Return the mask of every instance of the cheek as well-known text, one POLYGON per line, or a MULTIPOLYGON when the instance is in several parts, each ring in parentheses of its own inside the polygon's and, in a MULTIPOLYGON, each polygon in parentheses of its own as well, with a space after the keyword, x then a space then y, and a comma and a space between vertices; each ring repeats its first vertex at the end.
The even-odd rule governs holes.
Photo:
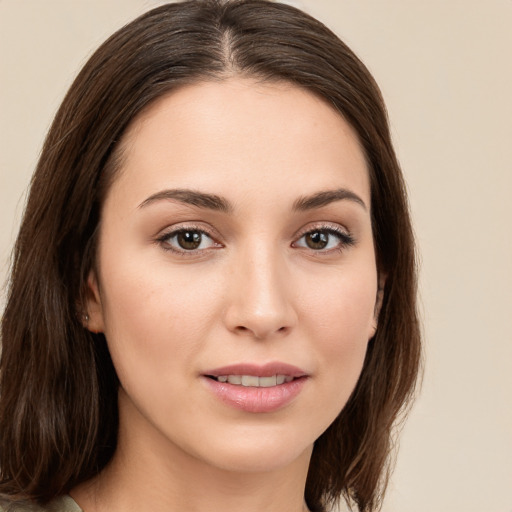
POLYGON ((335 351, 341 349, 340 341, 348 349, 362 344, 365 345, 372 333, 377 292, 377 275, 374 264, 370 263, 366 265, 354 265, 355 268, 346 268, 327 274, 321 279, 316 278, 316 286, 303 291, 304 302, 301 309, 311 312, 308 315, 310 328, 317 333, 318 338, 325 340, 325 345, 335 351))
POLYGON ((147 378, 154 372, 169 376, 173 369, 187 368, 193 357, 201 348, 211 324, 215 321, 219 298, 214 282, 206 289, 202 278, 196 274, 192 277, 185 267, 171 272, 170 266, 155 261, 142 263, 133 259, 116 258, 115 265, 108 265, 108 259, 104 258, 105 263, 104 268, 110 269, 102 279, 104 291, 102 297, 105 325, 105 334, 114 363, 121 381, 124 375, 128 375, 148 373, 147 378))
POLYGON ((308 295, 308 321, 305 327, 308 331, 308 337, 314 341, 316 347, 317 367, 323 371, 327 391, 333 398, 331 414, 335 417, 347 401, 356 384, 363 366, 369 339, 373 333, 374 312, 377 289, 377 276, 370 265, 365 272, 346 273, 342 276, 332 276, 325 288, 328 292, 308 295))

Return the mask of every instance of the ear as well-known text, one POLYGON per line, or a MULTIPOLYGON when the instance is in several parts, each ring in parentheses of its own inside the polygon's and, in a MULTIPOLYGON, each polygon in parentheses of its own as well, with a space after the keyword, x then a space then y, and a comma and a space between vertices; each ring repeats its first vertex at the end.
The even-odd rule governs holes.
POLYGON ((383 302, 384 296, 384 290, 387 278, 387 274, 379 271, 378 278, 378 283, 373 319, 372 326, 370 331, 369 340, 375 335, 378 325, 378 321, 383 302))
POLYGON ((104 332, 104 317, 98 280, 95 271, 91 270, 88 276, 87 281, 85 312, 86 318, 84 322, 84 327, 94 333, 104 332))

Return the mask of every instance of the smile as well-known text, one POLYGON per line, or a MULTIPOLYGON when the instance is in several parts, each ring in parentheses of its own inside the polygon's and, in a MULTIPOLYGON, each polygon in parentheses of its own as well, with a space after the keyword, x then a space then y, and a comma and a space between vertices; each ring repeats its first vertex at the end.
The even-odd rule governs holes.
POLYGON ((277 374, 277 375, 261 377, 253 375, 227 375, 211 376, 209 377, 222 383, 227 383, 240 386, 251 387, 272 387, 290 382, 295 378, 291 375, 277 374))
POLYGON ((202 379, 207 388, 225 405, 249 413, 267 413, 276 412, 288 406, 299 396, 309 379, 309 372, 295 366, 281 362, 271 362, 261 365, 246 363, 229 365, 207 371, 202 374, 202 379))

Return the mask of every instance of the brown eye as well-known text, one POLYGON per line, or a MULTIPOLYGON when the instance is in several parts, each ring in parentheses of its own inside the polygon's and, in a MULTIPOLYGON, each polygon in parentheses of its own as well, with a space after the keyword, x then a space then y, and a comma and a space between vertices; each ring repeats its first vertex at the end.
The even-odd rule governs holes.
POLYGON ((330 228, 315 229, 305 233, 293 244, 294 246, 309 249, 315 251, 329 252, 330 250, 337 249, 341 250, 355 244, 355 241, 350 234, 337 228, 330 228))
POLYGON ((307 246, 311 249, 318 250, 324 249, 328 245, 329 241, 329 234, 325 232, 319 231, 314 231, 305 235, 305 242, 307 246))
POLYGON ((192 250, 197 249, 201 245, 202 237, 202 233, 197 231, 180 231, 176 236, 176 240, 180 248, 187 250, 192 250))
POLYGON ((216 245, 214 241, 206 232, 198 229, 180 229, 164 235, 159 240, 159 241, 165 249, 180 253, 200 251, 214 247, 216 245))

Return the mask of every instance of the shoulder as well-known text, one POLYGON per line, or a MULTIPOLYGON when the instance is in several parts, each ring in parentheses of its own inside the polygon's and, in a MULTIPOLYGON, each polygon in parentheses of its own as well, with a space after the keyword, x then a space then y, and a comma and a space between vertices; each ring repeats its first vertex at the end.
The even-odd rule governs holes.
POLYGON ((7 500, 4 498, 0 498, 0 512, 83 512, 81 508, 77 504, 71 497, 66 495, 55 499, 43 507, 30 502, 15 502, 7 500))

